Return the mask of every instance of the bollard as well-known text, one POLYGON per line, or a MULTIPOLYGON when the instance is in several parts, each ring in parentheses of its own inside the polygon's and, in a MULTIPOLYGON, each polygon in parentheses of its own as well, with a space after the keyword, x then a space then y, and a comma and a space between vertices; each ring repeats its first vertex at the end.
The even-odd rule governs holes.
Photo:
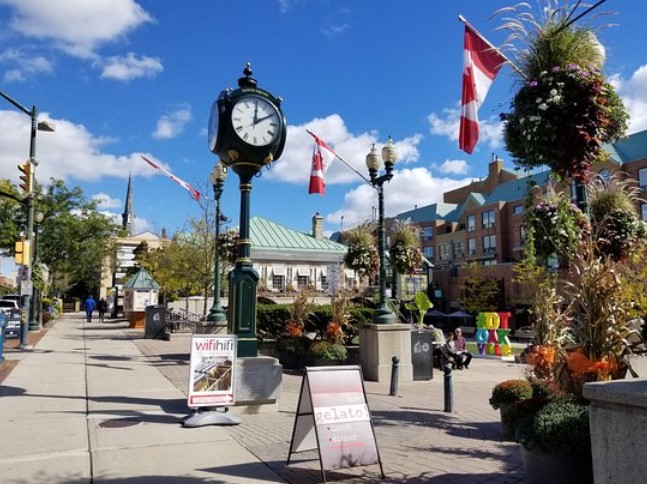
POLYGON ((453 403, 452 380, 452 369, 450 365, 446 365, 443 367, 444 379, 444 412, 452 412, 453 403))
POLYGON ((392 369, 391 376, 390 389, 389 396, 396 396, 398 392, 399 365, 399 357, 393 355, 392 360, 392 369))

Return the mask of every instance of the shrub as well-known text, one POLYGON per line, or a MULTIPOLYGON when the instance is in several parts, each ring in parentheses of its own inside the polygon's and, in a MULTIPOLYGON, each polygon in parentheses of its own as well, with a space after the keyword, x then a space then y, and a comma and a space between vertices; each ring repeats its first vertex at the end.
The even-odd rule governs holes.
POLYGON ((588 406, 585 402, 570 396, 562 396, 548 403, 537 411, 534 415, 528 413, 526 418, 517 425, 516 436, 517 440, 527 449, 535 449, 545 452, 580 453, 590 452, 590 432, 588 406))
POLYGON ((491 398, 489 400, 490 405, 495 409, 499 409, 501 405, 512 404, 531 398, 533 395, 533 388, 527 380, 516 379, 514 380, 507 380, 496 385, 493 389, 491 398))
POLYGON ((327 360, 344 361, 348 358, 348 352, 345 346, 339 343, 332 343, 328 341, 320 340, 311 344, 307 351, 308 356, 315 358, 319 358, 327 360))

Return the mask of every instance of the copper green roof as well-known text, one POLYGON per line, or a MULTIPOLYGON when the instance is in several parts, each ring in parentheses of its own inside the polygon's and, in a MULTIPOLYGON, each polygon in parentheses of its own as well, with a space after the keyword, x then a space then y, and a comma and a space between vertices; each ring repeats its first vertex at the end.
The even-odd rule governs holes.
POLYGON ((335 242, 327 238, 317 239, 311 234, 297 231, 257 216, 250 219, 250 237, 252 246, 252 250, 261 250, 266 249, 283 250, 287 249, 305 251, 334 253, 341 254, 346 252, 346 246, 335 242))
POLYGON ((159 284, 155 281, 151 275, 146 269, 140 268, 138 272, 129 279, 123 286, 124 289, 159 289, 159 284))

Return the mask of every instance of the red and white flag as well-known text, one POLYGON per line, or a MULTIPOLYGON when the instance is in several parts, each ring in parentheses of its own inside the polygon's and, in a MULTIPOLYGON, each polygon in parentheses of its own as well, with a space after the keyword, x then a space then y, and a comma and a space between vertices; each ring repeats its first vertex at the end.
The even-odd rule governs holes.
POLYGON ((316 144, 313 153, 312 166, 309 185, 309 194, 325 194, 325 174, 333 161, 338 155, 321 139, 313 133, 308 130, 307 131, 314 139, 316 144))
POLYGON ((177 183, 184 188, 189 191, 192 197, 197 201, 201 198, 201 194, 193 187, 188 183, 177 177, 167 170, 161 166, 145 157, 146 156, 141 155, 142 158, 151 166, 157 170, 161 171, 164 174, 169 178, 177 183))
POLYGON ((506 59, 476 32, 466 25, 464 36, 464 60, 460 126, 459 135, 459 149, 471 154, 478 140, 479 134, 478 118, 477 114, 495 77, 506 59))

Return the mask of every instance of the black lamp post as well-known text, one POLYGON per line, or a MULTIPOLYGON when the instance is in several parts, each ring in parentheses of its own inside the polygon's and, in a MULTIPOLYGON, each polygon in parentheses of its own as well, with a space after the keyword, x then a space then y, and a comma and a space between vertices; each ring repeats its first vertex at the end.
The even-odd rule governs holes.
POLYGON ((369 170, 370 180, 371 185, 375 188, 378 194, 378 217, 379 251, 380 270, 379 277, 379 308, 375 311, 374 322, 377 324, 391 324, 395 323, 395 317, 388 306, 386 298, 386 259, 385 255, 386 249, 385 223, 384 216, 384 196, 383 187, 384 183, 390 181, 393 176, 393 166, 398 154, 397 150, 390 136, 387 143, 384 147, 383 146, 381 156, 374 144, 366 158, 366 164, 369 170), (382 161, 384 161, 385 169, 385 174, 377 175, 382 165, 382 161))
POLYGON ((226 316, 224 311, 221 306, 220 299, 220 266, 219 247, 220 225, 221 220, 220 201, 227 173, 226 167, 219 161, 215 166, 210 175, 210 179, 213 187, 216 211, 215 239, 214 248, 214 299, 213 304, 207 317, 207 321, 222 325, 226 320, 226 316))

